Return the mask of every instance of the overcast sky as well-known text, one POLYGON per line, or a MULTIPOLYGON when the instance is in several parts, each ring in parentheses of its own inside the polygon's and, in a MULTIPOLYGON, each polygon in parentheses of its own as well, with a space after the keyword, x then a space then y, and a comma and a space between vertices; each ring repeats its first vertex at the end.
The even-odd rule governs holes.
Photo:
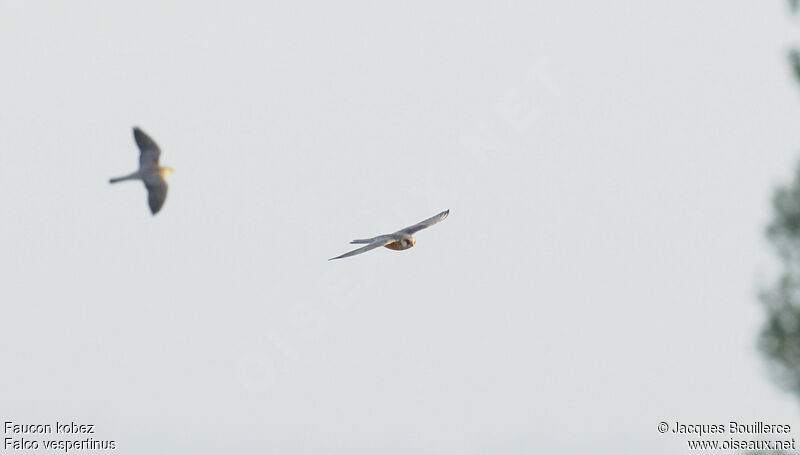
POLYGON ((24 423, 78 422, 96 424, 95 439, 115 439, 119 455, 229 452, 374 454, 571 453, 685 453, 685 437, 658 434, 659 421, 707 424, 739 420, 790 424, 800 441, 798 400, 774 386, 754 343, 763 317, 756 291, 775 277, 775 263, 763 235, 773 186, 790 179, 800 152, 800 96, 784 57, 800 31, 783 1, 561 2, 296 2, 0 1, 0 207, 0 298, 2 302, 0 419, 24 423), (164 209, 153 218, 139 181, 108 185, 108 178, 135 171, 139 156, 130 131, 137 124, 162 148, 162 163, 175 168, 164 209), (449 219, 417 234, 416 247, 400 252, 381 249, 338 261, 326 260, 349 250, 349 240, 395 231, 450 208, 449 219))

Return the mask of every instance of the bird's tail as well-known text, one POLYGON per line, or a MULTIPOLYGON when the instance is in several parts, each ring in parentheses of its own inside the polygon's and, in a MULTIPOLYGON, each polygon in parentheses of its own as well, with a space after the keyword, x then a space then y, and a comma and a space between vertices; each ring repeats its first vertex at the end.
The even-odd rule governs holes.
POLYGON ((135 179, 135 174, 136 173, 125 176, 119 177, 109 179, 109 183, 115 183, 123 181, 135 179))
POLYGON ((372 238, 368 239, 357 239, 350 242, 350 244, 365 244, 372 243, 375 239, 376 238, 372 238))

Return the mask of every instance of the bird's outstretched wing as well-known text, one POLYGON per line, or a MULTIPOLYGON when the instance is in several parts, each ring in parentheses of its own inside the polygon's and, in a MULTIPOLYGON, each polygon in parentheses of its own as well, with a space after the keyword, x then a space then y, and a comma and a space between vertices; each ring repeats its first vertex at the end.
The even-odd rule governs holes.
POLYGON ((168 187, 167 182, 159 175, 151 175, 144 179, 144 183, 148 193, 148 201, 152 214, 155 215, 162 207, 166 199, 168 187))
POLYGON ((328 259, 331 260, 338 259, 352 256, 363 253, 370 250, 386 245, 390 243, 395 240, 390 236, 379 236, 371 243, 336 257, 328 259))
POLYGON ((150 168, 154 168, 158 166, 160 154, 160 149, 156 143, 145 133, 137 127, 133 127, 133 131, 135 140, 140 151, 140 168, 146 169, 150 168))
POLYGON ((403 229, 397 232, 396 234, 413 234, 420 230, 427 228, 443 220, 447 217, 449 213, 449 209, 434 216, 416 224, 403 229))

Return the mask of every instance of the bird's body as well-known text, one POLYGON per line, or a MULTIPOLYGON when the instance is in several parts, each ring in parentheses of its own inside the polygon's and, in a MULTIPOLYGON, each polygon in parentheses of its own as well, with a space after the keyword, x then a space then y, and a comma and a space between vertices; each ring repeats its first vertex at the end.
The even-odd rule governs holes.
POLYGON ((393 241, 383 246, 386 248, 394 250, 403 250, 411 248, 415 245, 415 239, 412 235, 407 235, 398 240, 393 241))
POLYGON ((431 226, 445 219, 449 213, 449 209, 432 217, 414 225, 403 229, 394 233, 382 235, 368 239, 359 239, 349 242, 352 244, 367 244, 365 246, 341 255, 330 259, 330 260, 343 258, 356 255, 376 248, 382 246, 394 250, 405 250, 414 246, 416 242, 413 234, 420 230, 431 226))
POLYGON ((148 203, 152 213, 154 215, 161 209, 166 198, 168 187, 166 180, 164 178, 167 174, 173 171, 170 167, 159 165, 160 151, 159 147, 150 137, 137 127, 134 127, 133 131, 135 140, 140 151, 139 169, 131 174, 125 176, 109 179, 110 184, 128 180, 142 180, 148 192, 148 203))

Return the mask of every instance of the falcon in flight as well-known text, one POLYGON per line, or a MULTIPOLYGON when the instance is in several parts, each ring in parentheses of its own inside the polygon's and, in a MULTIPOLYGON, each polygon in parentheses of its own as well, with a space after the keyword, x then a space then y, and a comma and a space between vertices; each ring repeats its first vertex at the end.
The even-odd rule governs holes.
POLYGON ((139 166, 138 170, 128 175, 116 178, 112 178, 108 181, 113 184, 121 181, 130 180, 142 180, 148 192, 148 198, 149 206, 153 215, 159 212, 165 202, 168 186, 164 178, 169 173, 174 170, 169 167, 159 165, 160 150, 157 144, 145 133, 137 127, 133 127, 133 131, 135 140, 140 151, 139 166))
POLYGON ((430 218, 409 227, 400 230, 394 233, 382 235, 368 239, 359 239, 349 242, 352 244, 365 244, 367 245, 359 248, 336 257, 329 259, 330 260, 343 258, 360 254, 373 249, 383 246, 390 249, 397 250, 404 250, 413 247, 415 243, 414 233, 421 230, 429 227, 445 219, 449 213, 449 209, 430 218))

